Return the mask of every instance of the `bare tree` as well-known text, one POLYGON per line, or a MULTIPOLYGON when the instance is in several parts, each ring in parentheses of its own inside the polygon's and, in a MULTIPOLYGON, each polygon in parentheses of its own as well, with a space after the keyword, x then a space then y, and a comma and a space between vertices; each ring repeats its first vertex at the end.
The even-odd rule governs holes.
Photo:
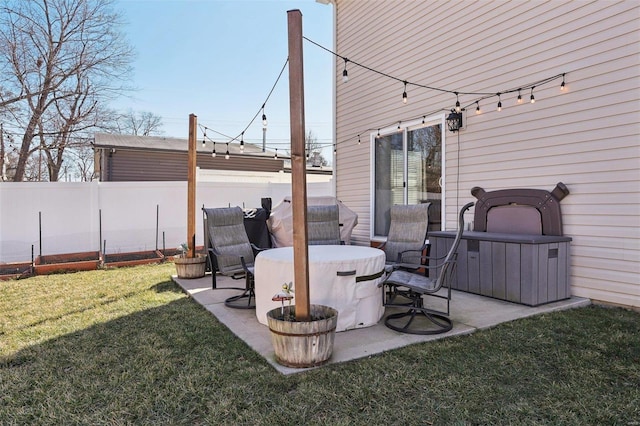
POLYGON ((318 141, 315 135, 312 130, 308 130, 305 139, 305 144, 308 160, 307 160, 311 165, 316 166, 324 166, 328 165, 328 161, 324 157, 322 154, 322 145, 318 141))
POLYGON ((118 30, 120 16, 112 10, 113 0, 5 0, 0 9, 0 69, 6 70, 3 86, 7 93, 12 93, 13 98, 24 97, 20 109, 12 114, 16 122, 25 129, 18 152, 19 156, 14 175, 14 182, 23 180, 30 155, 39 150, 45 154, 50 180, 57 180, 64 158, 64 152, 74 138, 96 125, 101 104, 128 89, 123 83, 128 75, 130 63, 133 57, 132 50, 118 30))
POLYGON ((134 111, 130 109, 126 113, 117 115, 114 125, 114 131, 121 134, 135 135, 144 136, 159 135, 163 133, 162 128, 162 117, 156 115, 151 112, 141 111, 134 111))

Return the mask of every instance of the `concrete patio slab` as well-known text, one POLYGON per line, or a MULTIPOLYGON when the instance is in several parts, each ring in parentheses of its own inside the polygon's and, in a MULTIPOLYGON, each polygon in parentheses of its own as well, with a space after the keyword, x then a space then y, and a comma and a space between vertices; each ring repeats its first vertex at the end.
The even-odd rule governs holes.
MULTIPOLYGON (((480 329, 486 329, 505 322, 549 312, 590 305, 590 299, 576 297, 535 307, 530 307, 454 290, 451 305, 451 316, 454 326, 450 332, 431 336, 405 334, 393 331, 386 327, 382 320, 374 326, 336 333, 333 352, 328 364, 343 362, 365 357, 416 343, 429 341, 459 335, 468 334, 480 329)), ((258 322, 254 310, 228 308, 224 304, 224 299, 239 293, 238 288, 244 286, 244 280, 236 280, 222 276, 217 277, 217 289, 213 290, 211 276, 207 275, 198 279, 180 279, 175 276, 171 277, 189 296, 202 305, 237 336, 243 340, 254 350, 263 356, 275 369, 283 374, 299 373, 308 370, 285 367, 276 363, 269 328, 258 322)))

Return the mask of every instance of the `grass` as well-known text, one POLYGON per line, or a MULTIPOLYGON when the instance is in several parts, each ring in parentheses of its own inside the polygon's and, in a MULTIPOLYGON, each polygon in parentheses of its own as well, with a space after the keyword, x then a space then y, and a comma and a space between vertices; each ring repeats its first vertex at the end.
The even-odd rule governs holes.
POLYGON ((397 424, 497 424, 640 425, 640 314, 632 311, 593 306, 519 320, 470 335, 415 345, 347 363, 331 365, 290 376, 281 375, 197 303, 185 296, 168 277, 175 271, 171 264, 34 277, 17 281, 0 282, 0 425, 74 424, 252 424, 382 425, 397 424))

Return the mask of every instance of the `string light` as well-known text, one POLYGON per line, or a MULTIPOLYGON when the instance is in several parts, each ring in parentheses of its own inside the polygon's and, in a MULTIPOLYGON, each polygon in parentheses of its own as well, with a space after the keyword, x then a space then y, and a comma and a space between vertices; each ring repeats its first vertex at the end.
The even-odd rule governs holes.
POLYGON ((405 105, 407 102, 407 94, 406 89, 407 85, 407 81, 404 81, 404 90, 402 96, 402 101, 405 105))
POLYGON ((535 86, 532 86, 531 88, 530 103, 535 103, 535 99, 533 93, 533 89, 534 91, 535 86))
POLYGON ((207 130, 206 126, 204 129, 205 129, 204 131, 202 143, 202 147, 205 147, 206 145, 206 128, 207 130))
POLYGON ((227 141, 227 147, 225 155, 225 159, 228 160, 230 156, 229 151, 229 144, 227 141))
POLYGON ((398 122, 397 131, 400 132, 402 131, 401 126, 401 121, 398 122))
POLYGON ((347 65, 348 59, 346 58, 344 58, 344 69, 342 74, 343 78, 343 83, 347 83, 348 81, 348 76, 347 65))
POLYGON ((337 144, 334 144, 333 154, 335 155, 337 152, 337 144))
POLYGON ((278 148, 275 148, 275 150, 274 159, 278 159, 278 148))
POLYGON ((212 158, 216 158, 216 144, 214 140, 213 145, 212 158))
MULTIPOLYGON (((350 62, 360 67, 376 73, 383 76, 403 83, 404 89, 402 96, 403 105, 408 102, 407 87, 410 84, 418 87, 442 92, 451 93, 456 95, 456 100, 455 111, 459 112, 476 102, 476 115, 481 113, 479 102, 494 96, 498 96, 498 112, 502 109, 501 95, 518 91, 518 103, 522 102, 521 90, 531 89, 531 103, 535 103, 533 91, 536 86, 546 84, 561 77, 562 81, 560 87, 561 92, 566 89, 565 73, 555 75, 533 83, 532 85, 524 85, 517 89, 509 89, 496 93, 474 92, 461 92, 419 84, 400 79, 351 60, 336 53, 305 37, 303 39, 344 60, 343 79, 344 82, 348 81, 348 76, 347 63, 350 62), (472 95, 481 96, 476 99, 471 101, 470 105, 462 107, 459 100, 459 95, 472 95)), ((260 113, 262 113, 263 128, 266 129, 267 125, 267 119, 265 111, 266 104, 274 90, 288 63, 287 59, 278 77, 265 101, 254 117, 240 135, 235 137, 229 137, 230 142, 240 139, 240 152, 243 152, 244 142, 243 137, 244 133, 251 125, 260 113)), ((422 116, 422 125, 426 127, 426 116, 422 116)), ((380 128, 378 128, 376 138, 380 138, 380 128)), ((358 135, 358 143, 361 144, 361 135, 358 135)), ((434 114, 443 110, 439 109, 429 114, 434 114)), ((215 141, 212 156, 215 157, 215 141)), ((399 120, 398 125, 401 131, 401 123, 399 120)), ((207 141, 203 140, 203 146, 207 141)), ((205 129, 205 138, 206 140, 206 128, 205 129)), ((277 151, 274 156, 277 158, 277 151)))
POLYGON ((422 127, 425 127, 426 125, 426 121, 425 123, 426 116, 423 116, 422 119, 422 127))

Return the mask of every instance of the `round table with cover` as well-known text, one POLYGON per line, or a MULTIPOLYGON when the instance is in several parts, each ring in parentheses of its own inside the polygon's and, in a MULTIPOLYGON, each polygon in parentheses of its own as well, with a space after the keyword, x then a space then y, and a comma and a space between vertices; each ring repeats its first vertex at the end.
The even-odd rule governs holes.
MULTIPOLYGON (((384 277, 385 253, 381 250, 365 246, 333 245, 309 246, 309 291, 310 303, 330 306, 338 311, 337 331, 366 327, 376 324, 385 312, 382 303, 382 289, 377 286, 384 277)), ((282 247, 263 251, 256 256, 255 267, 256 316, 259 322, 267 326, 267 312, 281 306, 281 302, 271 300, 273 296, 282 291, 282 285, 292 282, 294 278, 293 259, 293 247, 282 247)), ((294 284, 294 298, 296 289, 294 284)))

